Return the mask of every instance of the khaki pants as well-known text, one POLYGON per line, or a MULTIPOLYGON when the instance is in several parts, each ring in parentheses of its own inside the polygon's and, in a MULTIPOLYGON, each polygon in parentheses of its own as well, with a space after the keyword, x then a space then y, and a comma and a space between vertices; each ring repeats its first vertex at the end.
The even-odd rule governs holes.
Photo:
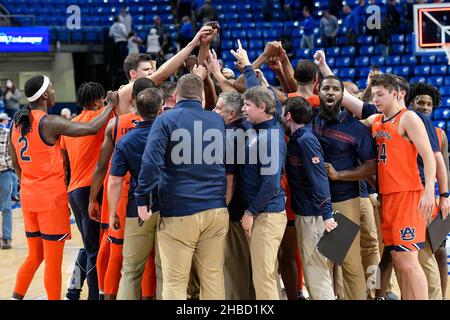
MULTIPOLYGON (((381 232, 381 224, 380 220, 381 214, 381 206, 373 206, 375 220, 377 228, 378 240, 380 255, 382 255, 384 249, 383 238, 381 232)), ((388 286, 386 292, 392 292, 396 294, 399 298, 401 296, 399 287, 396 275, 395 269, 394 267, 394 272, 392 272, 390 281, 388 286)), ((377 196, 380 197, 380 195, 377 196)))
POLYGON ((229 219, 227 208, 208 209, 188 216, 176 217, 161 217, 158 229, 158 242, 163 278, 162 300, 185 300, 187 296, 187 289, 192 262, 198 272, 200 283, 200 300, 225 299, 223 269, 225 240, 228 229, 229 219))
MULTIPOLYGON (((141 297, 141 290, 142 278, 146 262, 149 255, 150 255, 155 243, 156 227, 159 217, 159 212, 153 213, 152 217, 140 227, 138 224, 138 218, 126 218, 123 252, 122 274, 119 286, 117 297, 118 300, 139 300, 141 297)), ((160 282, 159 278, 156 282, 160 282)))
POLYGON ((254 287, 257 300, 279 300, 280 298, 277 284, 279 277, 278 275, 277 260, 278 251, 283 237, 287 222, 286 212, 284 211, 280 213, 263 213, 256 216, 254 220, 251 238, 249 238, 254 287))
MULTIPOLYGON (((362 264, 360 238, 360 233, 359 231, 351 246, 349 251, 346 256, 342 265, 342 269, 344 284, 343 282, 344 292, 344 299, 349 300, 366 300, 366 286, 365 275, 362 264)), ((351 199, 345 201, 332 203, 333 209, 341 212, 345 216, 357 224, 361 226, 360 217, 360 198, 359 197, 351 199)))
POLYGON ((301 255, 304 278, 306 288, 310 296, 314 300, 334 300, 335 298, 332 284, 332 280, 328 266, 328 259, 316 250, 317 245, 324 232, 323 220, 321 216, 302 216, 296 215, 296 224, 298 246, 301 255))
POLYGON ((432 252, 428 237, 426 237, 425 245, 424 249, 420 250, 418 254, 419 262, 426 276, 428 285, 428 300, 442 300, 442 291, 440 277, 439 269, 435 258, 432 252))
POLYGON ((375 297, 376 279, 378 267, 380 260, 380 256, 376 223, 371 200, 368 198, 361 198, 360 201, 361 225, 361 252, 362 262, 365 273, 366 280, 368 284, 368 297, 373 300, 375 297))
POLYGON ((255 292, 252 280, 252 269, 249 245, 247 241, 245 232, 242 227, 240 222, 234 221, 230 221, 229 226, 229 230, 226 237, 224 270, 225 286, 225 294, 226 300, 255 300, 255 292))

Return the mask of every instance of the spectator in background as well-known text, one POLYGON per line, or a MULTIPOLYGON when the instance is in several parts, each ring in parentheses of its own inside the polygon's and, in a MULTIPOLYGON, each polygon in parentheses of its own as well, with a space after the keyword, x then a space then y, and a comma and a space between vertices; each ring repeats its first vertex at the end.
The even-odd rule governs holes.
POLYGON ((407 30, 406 28, 407 33, 412 33, 413 31, 413 8, 414 0, 406 0, 408 1, 404 4, 403 5, 402 11, 404 14, 404 25, 406 25, 407 30))
POLYGON ((125 26, 121 21, 119 16, 117 16, 114 23, 111 27, 109 31, 109 36, 114 39, 114 44, 113 57, 112 61, 116 68, 120 68, 124 60, 127 55, 127 49, 128 33, 125 26))
POLYGON ((395 34, 395 33, 400 31, 401 17, 401 16, 397 9, 396 4, 396 0, 390 0, 388 1, 387 10, 387 17, 389 24, 390 34, 395 34))
POLYGON ((314 0, 301 0, 300 2, 301 8, 307 7, 310 13, 312 14, 314 10, 315 6, 314 5, 314 0))
POLYGON ((133 31, 129 33, 128 42, 128 54, 136 53, 140 53, 140 49, 139 48, 143 41, 142 40, 134 31, 133 31))
POLYGON ((61 111, 60 115, 70 121, 72 118, 72 114, 70 109, 68 108, 63 108, 61 111))
POLYGON ((192 0, 177 0, 177 10, 178 20, 179 22, 183 22, 185 16, 192 17, 192 0))
POLYGON ((126 6, 122 6, 121 10, 121 14, 119 16, 120 22, 122 22, 126 28, 127 34, 132 31, 132 18, 130 14, 129 14, 126 6))
POLYGON ((160 55, 161 51, 160 38, 155 28, 152 28, 147 38, 147 51, 145 52, 149 53, 156 61, 156 57, 160 55))
POLYGON ((331 0, 330 3, 330 8, 329 10, 331 15, 338 16, 342 15, 341 14, 341 10, 343 9, 343 5, 342 0, 331 0))
POLYGON ((13 181, 13 176, 11 155, 10 154, 8 144, 9 131, 8 124, 11 119, 6 113, 0 113, 0 210, 2 213, 2 238, 1 249, 11 249, 12 229, 11 197, 13 181))
POLYGON ((295 57, 295 53, 294 55, 292 43, 290 37, 286 36, 283 36, 281 39, 281 43, 282 47, 286 52, 289 59, 294 59, 295 57))
POLYGON ((154 28, 156 29, 158 34, 160 37, 160 39, 163 39, 164 37, 168 37, 168 30, 165 24, 162 23, 161 19, 157 14, 153 19, 154 22, 152 26, 151 25, 151 29, 154 28))
POLYGON ((336 38, 339 28, 338 20, 335 16, 331 15, 329 11, 324 9, 323 16, 320 21, 320 33, 322 38, 322 42, 325 47, 329 47, 336 46, 336 38))
POLYGON ((303 48, 308 47, 309 49, 313 49, 314 47, 314 20, 308 8, 304 6, 303 10, 303 14, 304 20, 301 27, 303 30, 303 34, 300 47, 303 48))
POLYGON ((358 22, 356 18, 355 19, 355 14, 352 10, 348 5, 343 6, 344 19, 344 23, 343 23, 347 30, 346 34, 347 40, 347 45, 351 46, 355 46, 356 44, 356 39, 358 27, 358 22))
POLYGON ((261 0, 261 5, 262 11, 264 18, 265 21, 271 21, 272 11, 273 11, 272 6, 272 0, 261 0))
POLYGON ((5 110, 9 117, 13 117, 16 111, 20 110, 20 106, 19 102, 21 97, 21 93, 20 92, 16 87, 13 81, 9 79, 8 79, 6 83, 5 96, 5 110))
POLYGON ((184 16, 182 19, 182 24, 179 31, 179 38, 180 48, 183 48, 190 42, 194 35, 193 24, 192 26, 191 20, 188 16, 184 16))
POLYGON ((212 0, 205 0, 205 4, 201 7, 197 16, 197 22, 201 25, 202 25, 206 22, 211 21, 217 21, 218 19, 217 11, 215 7, 212 3, 212 0))

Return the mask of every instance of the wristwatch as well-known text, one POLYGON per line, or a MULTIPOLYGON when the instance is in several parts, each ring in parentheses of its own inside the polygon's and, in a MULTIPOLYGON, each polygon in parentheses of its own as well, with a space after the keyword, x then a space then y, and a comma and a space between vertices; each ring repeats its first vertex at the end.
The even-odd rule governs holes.
POLYGON ((450 194, 449 192, 445 192, 443 193, 442 193, 438 196, 440 197, 449 198, 450 194))

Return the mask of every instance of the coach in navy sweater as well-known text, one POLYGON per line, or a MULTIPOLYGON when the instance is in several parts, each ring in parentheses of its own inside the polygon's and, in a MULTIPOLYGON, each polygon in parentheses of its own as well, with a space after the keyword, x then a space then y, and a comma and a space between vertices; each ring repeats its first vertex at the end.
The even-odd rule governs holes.
POLYGON ((144 221, 150 217, 152 200, 149 196, 154 188, 158 185, 161 218, 157 232, 163 275, 163 286, 162 299, 185 299, 192 259, 200 277, 200 299, 225 299, 223 270, 225 238, 228 230, 228 213, 225 200, 226 190, 226 181, 224 160, 225 136, 225 127, 223 119, 216 113, 203 110, 204 93, 202 79, 195 74, 187 74, 180 78, 177 84, 177 103, 172 111, 163 114, 156 119, 151 129, 143 156, 141 170, 139 175, 138 186, 135 192, 139 215, 144 221))
POLYGON ((331 300, 335 299, 330 271, 328 265, 328 260, 320 253, 316 249, 318 243, 325 230, 332 231, 337 225, 332 216, 332 208, 328 177, 324 164, 324 157, 322 148, 319 141, 313 132, 310 122, 312 115, 312 107, 304 98, 300 97, 288 98, 283 112, 282 121, 286 130, 290 135, 287 147, 286 173, 291 191, 291 206, 296 215, 296 225, 298 244, 300 251, 306 287, 313 300, 331 300))
POLYGON ((252 123, 256 133, 246 141, 246 157, 245 162, 240 171, 240 188, 246 207, 242 221, 242 225, 250 239, 250 249, 255 293, 258 300, 266 299, 279 300, 277 284, 278 273, 276 267, 277 256, 279 248, 287 223, 285 208, 285 195, 281 185, 281 176, 286 154, 286 145, 284 139, 284 132, 279 123, 275 118, 276 111, 275 100, 271 91, 262 87, 254 87, 247 90, 243 95, 244 105, 242 110, 246 116, 248 121, 252 123))

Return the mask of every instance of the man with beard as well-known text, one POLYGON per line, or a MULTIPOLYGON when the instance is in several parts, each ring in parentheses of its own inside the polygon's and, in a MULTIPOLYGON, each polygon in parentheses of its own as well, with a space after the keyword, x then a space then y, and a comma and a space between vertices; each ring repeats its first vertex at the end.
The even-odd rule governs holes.
POLYGON ((298 246, 300 250, 306 286, 311 298, 315 300, 334 300, 332 281, 327 259, 315 249, 325 229, 328 233, 337 226, 332 214, 332 207, 327 174, 324 165, 324 155, 319 141, 312 131, 312 127, 309 123, 313 112, 310 104, 302 97, 289 98, 283 112, 282 121, 286 131, 290 136, 287 146, 286 172, 291 190, 291 205, 296 215, 295 222, 297 232, 298 246))
MULTIPOLYGON (((344 87, 343 83, 335 76, 326 76, 319 84, 320 107, 314 113, 312 120, 313 131, 319 139, 324 152, 325 163, 328 163, 339 171, 338 181, 330 181, 331 198, 333 209, 341 212, 348 218, 360 226, 360 208, 359 185, 358 179, 374 175, 376 171, 376 154, 375 145, 368 129, 364 126, 345 110, 341 111, 340 106, 343 97, 344 87)), ((361 261, 360 234, 358 233, 342 265, 344 282, 344 298, 351 300, 366 300, 366 293, 365 276, 361 261)))

